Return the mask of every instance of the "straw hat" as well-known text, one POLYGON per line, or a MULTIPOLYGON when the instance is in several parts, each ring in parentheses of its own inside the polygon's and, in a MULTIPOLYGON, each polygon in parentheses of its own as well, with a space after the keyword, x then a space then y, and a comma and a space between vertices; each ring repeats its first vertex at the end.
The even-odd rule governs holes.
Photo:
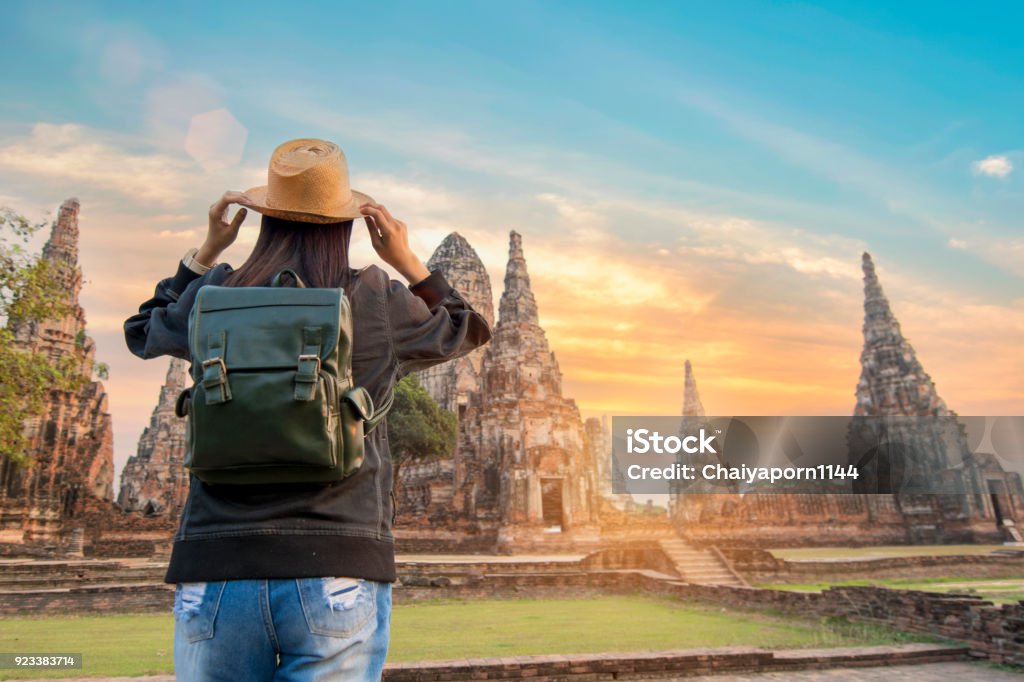
POLYGON ((283 143, 274 150, 268 168, 268 184, 245 190, 246 198, 237 203, 267 215, 301 222, 322 223, 338 222, 362 216, 358 207, 364 203, 373 201, 369 196, 351 189, 346 157, 335 143, 320 139, 302 138, 283 143))

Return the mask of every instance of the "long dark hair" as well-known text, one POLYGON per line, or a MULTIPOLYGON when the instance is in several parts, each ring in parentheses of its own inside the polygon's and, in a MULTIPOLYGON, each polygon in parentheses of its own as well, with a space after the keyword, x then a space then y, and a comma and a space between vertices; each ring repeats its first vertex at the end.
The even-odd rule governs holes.
POLYGON ((349 249, 353 220, 334 223, 313 223, 299 222, 263 215, 260 232, 252 252, 243 265, 229 274, 222 283, 226 286, 267 286, 275 274, 284 268, 290 268, 297 273, 308 287, 328 288, 348 286, 350 276, 349 249))

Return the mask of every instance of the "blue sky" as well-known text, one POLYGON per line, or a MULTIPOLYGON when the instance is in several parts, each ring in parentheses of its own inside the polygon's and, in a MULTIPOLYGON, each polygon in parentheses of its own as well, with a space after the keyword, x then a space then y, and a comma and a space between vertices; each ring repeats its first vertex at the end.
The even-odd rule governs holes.
MULTIPOLYGON (((798 412, 848 413, 859 369, 860 250, 871 250, 897 314, 944 398, 963 414, 1024 410, 1018 342, 1024 342, 1024 138, 1023 6, 1017 3, 457 2, 357 3, 5 3, 0 8, 0 200, 29 212, 52 209, 67 195, 82 197, 84 300, 99 353, 113 367, 109 384, 121 455, 130 451, 155 397, 163 369, 138 365, 117 337, 126 301, 150 291, 155 274, 174 269, 166 261, 200 240, 204 209, 221 191, 259 184, 271 149, 283 139, 324 136, 347 150, 355 184, 406 215, 424 259, 448 230, 459 229, 478 248, 499 293, 509 228, 522 231, 544 323, 562 365, 567 387, 586 415, 620 411, 672 414, 681 398, 682 359, 691 356, 709 411, 759 414, 779 405, 798 412), (209 111, 218 123, 196 150, 188 136, 209 111), (611 331, 591 321, 609 313, 619 320, 611 331), (615 405, 624 383, 633 388, 626 405, 615 405), (623 365, 608 364, 607 348, 617 349, 623 365)), ((252 233, 227 254, 240 263, 252 233)))
MULTIPOLYGON (((1013 30, 1024 22, 1024 8, 1014 3, 943 7, 934 3, 497 3, 176 3, 146 7, 136 3, 57 3, 7 3, 1 48, 8 69, 0 91, 5 126, 46 117, 143 134, 147 102, 139 87, 187 73, 208 77, 204 95, 240 114, 250 135, 245 156, 257 162, 276 139, 293 134, 302 107, 313 106, 366 119, 403 119, 405 124, 457 131, 488 148, 518 147, 526 155, 560 149, 584 186, 592 175, 630 195, 690 200, 695 203, 869 239, 900 257, 922 252, 955 269, 965 287, 982 280, 1020 293, 1020 281, 947 247, 949 239, 1017 235, 1022 204, 1019 171, 1000 181, 972 174, 971 163, 994 154, 1018 159, 1024 51, 1013 30), (133 74, 111 79, 102 46, 122 40, 142 57, 133 74)), ((365 145, 355 128, 341 142, 362 164, 386 168, 413 164, 423 152, 365 145)), ((507 186, 507 177, 465 178, 461 180, 507 186)), ((338 134, 329 125, 306 125, 311 134, 338 134)), ((461 177, 457 166, 435 170, 461 177)))

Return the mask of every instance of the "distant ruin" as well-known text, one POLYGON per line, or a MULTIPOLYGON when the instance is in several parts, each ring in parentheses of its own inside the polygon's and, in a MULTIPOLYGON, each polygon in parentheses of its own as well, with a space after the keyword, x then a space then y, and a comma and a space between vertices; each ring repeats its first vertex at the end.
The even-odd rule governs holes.
MULTIPOLYGON (((855 544, 954 543, 1020 541, 1014 520, 1024 519, 1024 492, 1019 474, 1005 471, 993 456, 970 454, 961 432, 949 435, 935 432, 940 427, 917 426, 899 435, 908 442, 916 442, 929 454, 928 469, 935 477, 944 477, 958 493, 938 495, 863 494, 849 495, 815 494, 708 494, 674 495, 670 511, 675 525, 685 539, 700 544, 773 547, 799 545, 855 544)), ((956 417, 939 395, 902 331, 880 284, 870 254, 862 254, 864 281, 864 345, 860 359, 862 371, 856 390, 854 417, 956 417)), ((703 411, 688 363, 683 416, 703 416, 703 411)), ((954 419, 934 421, 955 425, 954 419)))

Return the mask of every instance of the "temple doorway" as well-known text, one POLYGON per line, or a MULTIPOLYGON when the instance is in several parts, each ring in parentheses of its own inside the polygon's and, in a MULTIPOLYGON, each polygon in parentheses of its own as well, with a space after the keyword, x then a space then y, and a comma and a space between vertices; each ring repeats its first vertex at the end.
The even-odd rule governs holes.
POLYGON ((543 478, 541 482, 542 517, 545 529, 551 532, 561 532, 564 526, 563 511, 563 478, 543 478))
POLYGON ((1008 514, 1009 510, 1005 497, 1005 485, 1003 481, 995 480, 988 480, 987 483, 991 501, 997 526, 1001 527, 1008 514))

